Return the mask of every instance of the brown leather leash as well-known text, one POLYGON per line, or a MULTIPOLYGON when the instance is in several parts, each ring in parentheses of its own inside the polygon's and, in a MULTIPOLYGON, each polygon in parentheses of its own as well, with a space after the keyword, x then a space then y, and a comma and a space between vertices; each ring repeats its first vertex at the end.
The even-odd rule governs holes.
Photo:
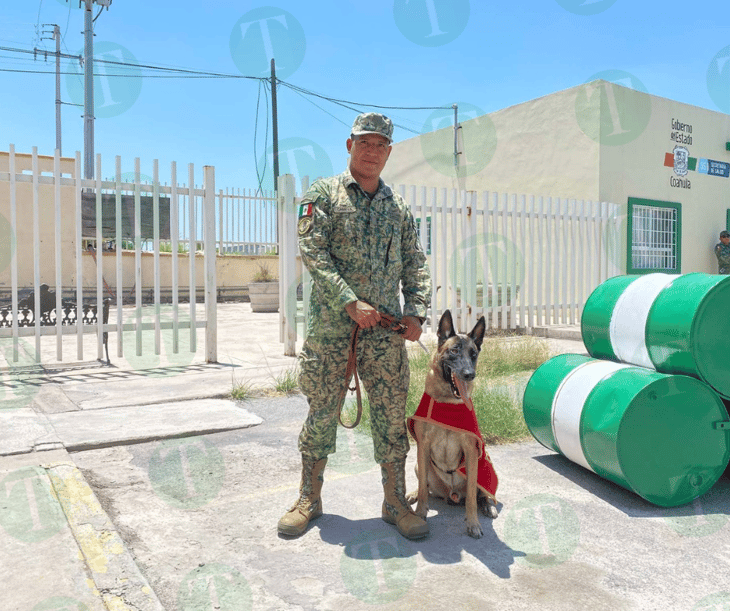
MULTIPOLYGON (((360 422, 362 415, 362 405, 360 384, 357 372, 357 344, 360 327, 355 323, 351 334, 347 365, 345 377, 346 381, 345 387, 341 394, 337 415, 339 423, 346 429, 354 429, 360 422), (356 392, 357 410, 356 418, 353 424, 349 426, 342 421, 342 410, 348 390, 356 392), (354 386, 350 388, 350 382, 354 376, 354 386)), ((380 326, 399 334, 405 333, 407 327, 394 317, 380 312, 380 326)))

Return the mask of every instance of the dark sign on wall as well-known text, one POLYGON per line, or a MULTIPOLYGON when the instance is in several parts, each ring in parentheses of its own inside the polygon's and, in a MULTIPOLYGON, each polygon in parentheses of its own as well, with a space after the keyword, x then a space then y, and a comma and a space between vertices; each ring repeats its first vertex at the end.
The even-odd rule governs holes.
MULTIPOLYGON (((135 236, 135 199, 133 195, 121 194, 121 236, 116 235, 116 194, 102 194, 102 237, 106 239, 133 240, 135 236)), ((87 238, 96 238, 96 193, 82 192, 82 237, 87 238)), ((153 196, 140 196, 141 240, 152 240, 154 236, 153 196)), ((170 240, 170 197, 159 197, 159 238, 165 240, 170 240)))

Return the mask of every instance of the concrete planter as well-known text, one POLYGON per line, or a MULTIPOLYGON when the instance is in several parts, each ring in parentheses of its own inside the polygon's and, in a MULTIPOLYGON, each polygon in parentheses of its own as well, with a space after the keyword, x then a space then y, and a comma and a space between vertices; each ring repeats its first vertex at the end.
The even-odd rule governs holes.
POLYGON ((251 306, 253 312, 277 312, 279 308, 279 281, 273 281, 271 282, 257 282, 249 283, 248 287, 251 306))

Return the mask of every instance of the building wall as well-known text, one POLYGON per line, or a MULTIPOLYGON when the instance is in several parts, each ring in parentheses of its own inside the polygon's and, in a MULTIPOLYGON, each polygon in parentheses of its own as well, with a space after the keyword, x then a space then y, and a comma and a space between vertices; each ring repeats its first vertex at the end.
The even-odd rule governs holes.
MULTIPOLYGON (((0 184, 0 286, 4 284, 10 285, 10 259, 15 248, 32 250, 34 233, 33 188, 32 183, 17 183, 16 200, 16 207, 18 234, 13 235, 11 223, 10 186, 9 182, 2 180, 0 184)), ((54 186, 40 184, 38 192, 38 220, 41 258, 39 260, 41 283, 55 284, 55 274, 53 262, 55 255, 55 221, 54 186)), ((62 256, 72 257, 75 246, 75 214, 71 212, 75 207, 74 190, 67 187, 61 189, 61 246, 62 256)), ((34 277, 34 258, 30 256, 18 257, 18 273, 19 281, 26 282, 34 277)), ((27 154, 16 154, 16 172, 31 175, 32 165, 32 156, 27 154)), ((38 156, 38 166, 40 174, 51 176, 53 172, 54 157, 38 156)), ((61 174, 71 177, 73 169, 73 160, 64 158, 61 162, 61 174)), ((0 152, 0 172, 9 172, 9 153, 0 152)), ((69 277, 70 270, 64 274, 64 284, 69 277)))
POLYGON ((629 196, 682 204, 681 272, 718 273, 713 250, 721 230, 726 228, 726 214, 730 206, 730 178, 698 173, 700 158, 730 163, 730 152, 724 147, 730 139, 730 116, 717 112, 658 97, 600 79, 464 122, 460 132, 459 149, 466 152, 468 162, 481 159, 481 163, 466 165, 461 155, 459 171, 453 168, 453 127, 448 127, 395 144, 382 178, 391 185, 407 184, 584 199, 620 204, 619 246, 610 255, 617 269, 626 274, 627 228, 626 215, 629 196), (691 158, 697 159, 698 168, 681 177, 670 167, 665 166, 665 158, 677 145, 686 147, 691 158))
MULTIPOLYGON (((0 179, 0 288, 11 288, 11 259, 14 252, 18 251, 18 286, 22 289, 34 287, 34 272, 35 258, 29 254, 33 252, 33 185, 29 183, 17 183, 16 195, 17 235, 13 234, 11 224, 10 183, 0 179)), ((39 269, 39 282, 55 287, 55 192, 53 186, 40 184, 38 201, 40 246, 39 269)), ((76 286, 76 214, 75 191, 71 186, 61 186, 61 227, 62 285, 67 288, 76 286)), ((266 264, 274 275, 278 277, 278 256, 227 255, 217 257, 216 270, 218 287, 238 287, 247 285, 258 270, 260 263, 266 264)), ((103 279, 116 291, 116 252, 95 253, 103 266, 103 279)), ((135 285, 135 255, 133 251, 122 251, 122 285, 127 291, 135 285)), ((82 252, 82 286, 87 287, 96 286, 97 264, 89 251, 82 252)), ((144 251, 141 258, 142 289, 154 288, 154 254, 144 251)), ((172 286, 172 254, 160 252, 160 283, 163 288, 172 286)), ((189 257, 181 253, 178 257, 178 283, 181 288, 189 287, 189 257)), ((23 172, 32 176, 32 155, 16 153, 16 173, 23 172)), ((41 175, 53 176, 54 157, 38 155, 38 167, 41 175)), ((197 253, 195 259, 197 285, 202 286, 205 278, 203 253, 197 253)), ((61 174, 69 177, 73 176, 74 158, 61 158, 61 174)), ((0 172, 9 172, 9 153, 0 151, 0 172)))
POLYGON ((396 143, 383 173, 383 179, 390 185, 411 184, 481 191, 493 191, 551 196, 571 196, 583 199, 597 199, 599 190, 598 183, 599 146, 597 141, 586 136, 576 118, 580 109, 585 122, 594 130, 598 129, 598 97, 591 98, 578 110, 576 106, 576 87, 476 118, 460 122, 459 147, 467 155, 459 155, 459 170, 453 167, 453 126, 396 143))
MULTIPOLYGON (((726 212, 730 205, 730 179, 698 172, 700 158, 730 163, 730 152, 726 150, 726 142, 730 141, 730 116, 717 112, 646 94, 634 94, 629 98, 625 98, 621 113, 628 118, 644 115, 649 106, 650 116, 645 128, 628 142, 614 145, 608 137, 602 137, 600 160, 600 198, 622 204, 625 216, 629 196, 681 204, 682 222, 681 233, 681 273, 696 272, 717 273, 717 264, 713 249, 719 241, 719 232, 726 228, 726 212), (697 159, 698 168, 681 177, 670 167, 665 166, 665 155, 673 154, 676 146, 686 147, 690 158, 697 159)), ((614 130, 607 119, 602 125, 604 136, 614 130)))

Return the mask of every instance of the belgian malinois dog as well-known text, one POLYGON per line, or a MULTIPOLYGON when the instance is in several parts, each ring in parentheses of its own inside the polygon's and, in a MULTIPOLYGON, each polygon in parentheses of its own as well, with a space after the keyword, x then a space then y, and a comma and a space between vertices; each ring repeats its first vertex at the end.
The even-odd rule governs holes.
POLYGON ((478 504, 486 516, 497 518, 496 500, 493 495, 496 490, 496 473, 494 477, 492 494, 487 493, 477 481, 480 457, 488 459, 481 436, 454 426, 434 422, 431 416, 437 408, 448 419, 450 413, 459 414, 462 421, 471 418, 476 423, 471 396, 476 374, 476 365, 484 337, 486 324, 482 315, 471 332, 466 334, 456 334, 450 311, 446 310, 439 321, 437 350, 432 357, 426 379, 424 396, 417 412, 409 421, 409 427, 417 442, 417 465, 418 491, 407 496, 411 505, 417 501, 416 513, 425 519, 428 512, 428 492, 436 497, 445 499, 451 504, 465 504, 468 535, 479 539, 483 534, 477 515, 478 504), (432 405, 423 407, 425 401, 432 405))

